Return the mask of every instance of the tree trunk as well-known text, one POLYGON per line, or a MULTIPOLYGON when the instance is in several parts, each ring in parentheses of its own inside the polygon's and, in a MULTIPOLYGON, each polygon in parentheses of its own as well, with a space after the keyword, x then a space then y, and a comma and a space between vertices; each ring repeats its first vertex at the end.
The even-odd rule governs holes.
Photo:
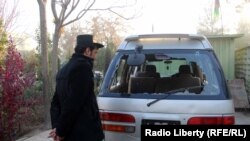
POLYGON ((60 26, 57 25, 59 24, 55 24, 56 28, 55 26, 55 30, 53 36, 53 42, 52 55, 51 53, 52 57, 51 56, 52 60, 52 74, 51 77, 52 89, 53 93, 55 89, 56 76, 58 69, 58 44, 60 36, 60 26))
POLYGON ((37 0, 39 5, 40 17, 40 26, 41 50, 41 54, 42 72, 43 89, 44 103, 44 110, 45 108, 44 117, 44 123, 45 121, 44 127, 47 128, 49 127, 50 119, 50 113, 49 115, 50 107, 50 94, 49 81, 49 75, 48 66, 49 68, 48 61, 48 53, 47 42, 48 44, 47 31, 46 6, 46 0, 37 0))

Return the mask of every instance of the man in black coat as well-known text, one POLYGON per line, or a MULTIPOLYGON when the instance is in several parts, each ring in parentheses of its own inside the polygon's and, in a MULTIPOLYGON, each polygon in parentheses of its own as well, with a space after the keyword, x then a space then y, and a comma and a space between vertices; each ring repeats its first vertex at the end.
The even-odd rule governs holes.
POLYGON ((93 62, 96 56, 98 49, 103 47, 103 45, 98 43, 93 43, 93 39, 92 35, 77 35, 77 43, 74 54, 67 64, 57 73, 56 84, 56 89, 51 104, 51 108, 50 110, 51 114, 52 130, 50 133, 50 137, 53 137, 55 141, 100 141, 104 139, 104 134, 102 128, 96 97, 94 93, 94 81, 92 69, 93 69, 93 62))

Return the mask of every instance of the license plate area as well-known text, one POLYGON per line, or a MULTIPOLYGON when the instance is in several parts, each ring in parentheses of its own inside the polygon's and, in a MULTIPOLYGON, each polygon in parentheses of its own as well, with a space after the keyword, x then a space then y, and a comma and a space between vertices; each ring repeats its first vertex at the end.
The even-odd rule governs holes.
POLYGON ((142 121, 142 125, 180 125, 180 121, 170 120, 157 120, 147 119, 143 119, 142 121))

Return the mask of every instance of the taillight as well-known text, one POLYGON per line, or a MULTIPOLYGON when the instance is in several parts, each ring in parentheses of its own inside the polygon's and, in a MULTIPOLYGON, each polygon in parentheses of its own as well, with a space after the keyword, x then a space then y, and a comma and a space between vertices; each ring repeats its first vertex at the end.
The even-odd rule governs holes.
POLYGON ((235 122, 235 117, 233 116, 223 116, 219 117, 193 117, 188 120, 187 124, 190 125, 205 124, 211 124, 214 125, 212 124, 216 125, 214 124, 229 125, 233 125, 235 122))
POLYGON ((133 123, 135 122, 135 118, 133 116, 128 114, 114 113, 101 112, 100 115, 102 120, 107 121, 123 122, 128 122, 133 123))
POLYGON ((114 122, 120 122, 115 124, 109 123, 104 123, 102 124, 103 130, 117 132, 134 133, 135 131, 135 126, 132 126, 129 124, 134 123, 135 123, 135 119, 133 115, 126 114, 120 113, 114 113, 104 112, 100 112, 100 116, 102 121, 114 122), (128 123, 128 125, 124 125, 127 123, 128 123), (122 123, 122 125, 120 124, 118 123, 122 123))
POLYGON ((106 124, 102 124, 103 130, 117 132, 132 133, 136 132, 135 131, 135 126, 130 126, 118 125, 106 124))
POLYGON ((233 116, 226 116, 222 117, 223 119, 223 124, 226 125, 231 125, 235 124, 235 117, 233 116))

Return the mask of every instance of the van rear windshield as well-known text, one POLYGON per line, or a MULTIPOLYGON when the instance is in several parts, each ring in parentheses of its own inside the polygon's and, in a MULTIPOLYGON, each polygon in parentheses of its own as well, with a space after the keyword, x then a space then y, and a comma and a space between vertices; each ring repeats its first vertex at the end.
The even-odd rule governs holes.
MULTIPOLYGON (((216 60, 215 56, 211 55, 209 51, 200 50, 192 51, 167 51, 143 52, 145 55, 145 60, 142 64, 135 66, 130 66, 127 61, 128 57, 131 53, 125 53, 119 56, 119 57, 116 61, 117 66, 116 66, 109 83, 108 90, 110 94, 124 94, 135 95, 139 94, 152 95, 163 95, 167 92, 173 90, 184 88, 188 88, 192 87, 191 89, 180 92, 175 93, 174 95, 187 95, 191 96, 193 95, 200 96, 204 95, 211 96, 219 95, 222 91, 221 86, 222 79, 221 74, 223 74, 219 68, 219 65, 216 60)), ((132 55, 135 52, 131 52, 132 55)))

